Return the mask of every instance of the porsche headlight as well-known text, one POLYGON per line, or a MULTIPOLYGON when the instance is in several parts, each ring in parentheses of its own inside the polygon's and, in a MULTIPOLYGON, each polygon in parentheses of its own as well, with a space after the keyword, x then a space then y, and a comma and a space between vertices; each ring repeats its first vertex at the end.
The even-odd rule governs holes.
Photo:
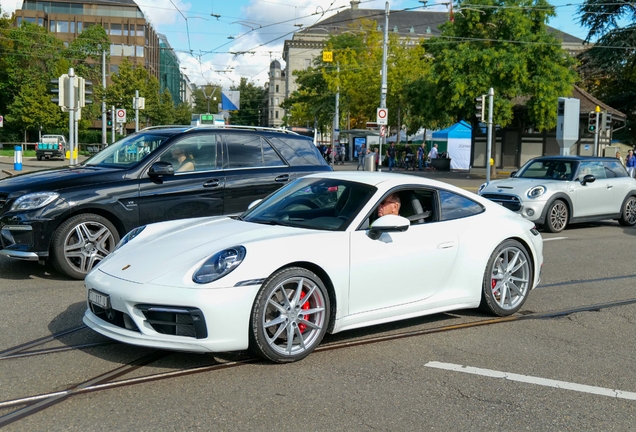
POLYGON ((203 265, 193 274, 193 281, 196 283, 203 284, 212 282, 221 278, 228 274, 241 264, 246 254, 246 249, 242 246, 235 246, 216 253, 203 263, 203 265))
POLYGON ((535 186, 529 190, 528 189, 527 196, 529 198, 537 198, 543 195, 546 191, 547 190, 545 186, 539 185, 540 186, 535 186))
POLYGON ((22 196, 16 199, 9 211, 26 211, 33 210, 44 207, 52 202, 58 198, 59 194, 55 192, 38 192, 34 193, 30 193, 22 196))
POLYGON ((146 225, 135 228, 125 235, 115 247, 115 251, 119 249, 132 240, 142 232, 146 227, 146 225))
POLYGON ((477 195, 481 195, 481 193, 488 185, 488 183, 483 183, 479 188, 477 193, 479 194, 477 195))

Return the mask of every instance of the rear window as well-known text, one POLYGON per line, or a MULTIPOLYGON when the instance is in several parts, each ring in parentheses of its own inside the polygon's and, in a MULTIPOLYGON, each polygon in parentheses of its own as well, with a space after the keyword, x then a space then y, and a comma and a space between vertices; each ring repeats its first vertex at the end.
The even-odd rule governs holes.
POLYGON ((311 139, 299 136, 284 136, 282 137, 268 137, 273 145, 286 160, 292 165, 298 166, 301 165, 326 165, 325 161, 311 139))

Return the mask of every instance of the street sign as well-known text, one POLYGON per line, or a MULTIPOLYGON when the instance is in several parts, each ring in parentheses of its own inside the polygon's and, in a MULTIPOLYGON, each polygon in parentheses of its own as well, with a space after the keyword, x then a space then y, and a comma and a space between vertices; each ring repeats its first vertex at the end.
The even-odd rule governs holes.
POLYGON ((136 97, 138 98, 133 98, 133 108, 135 109, 144 110, 145 108, 145 98, 141 97, 136 97))
POLYGON ((116 109, 116 122, 119 123, 126 123, 126 110, 124 109, 116 109))
POLYGON ((3 127, 3 116, 0 115, 0 127, 3 127))
POLYGON ((333 52, 329 51, 323 51, 323 62, 333 62, 333 52))
POLYGON ((385 108, 377 108, 377 124, 380 125, 387 125, 388 123, 388 110, 385 108))

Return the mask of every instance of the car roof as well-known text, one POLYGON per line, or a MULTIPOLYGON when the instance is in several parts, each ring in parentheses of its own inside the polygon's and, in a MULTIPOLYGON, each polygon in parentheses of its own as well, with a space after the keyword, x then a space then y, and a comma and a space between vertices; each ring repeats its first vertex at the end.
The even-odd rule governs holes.
POLYGON ((344 180, 367 184, 376 187, 384 189, 391 189, 395 187, 405 185, 426 186, 464 192, 465 190, 444 182, 423 177, 406 174, 396 173, 360 171, 334 171, 332 172, 326 172, 316 173, 306 176, 306 178, 324 178, 344 180))
POLYGON ((587 156, 569 155, 565 156, 557 155, 551 156, 542 156, 531 159, 534 161, 543 161, 547 160, 564 161, 597 161, 618 160, 613 157, 603 157, 587 156))

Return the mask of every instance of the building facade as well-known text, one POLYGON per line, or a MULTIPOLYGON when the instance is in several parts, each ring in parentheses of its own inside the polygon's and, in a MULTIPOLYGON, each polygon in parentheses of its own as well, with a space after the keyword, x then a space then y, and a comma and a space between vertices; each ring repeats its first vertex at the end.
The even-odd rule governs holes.
POLYGON ((81 34, 84 29, 94 25, 99 25, 104 28, 111 41, 110 50, 110 61, 107 65, 107 75, 117 73, 119 66, 126 57, 133 65, 140 65, 146 68, 155 78, 160 79, 160 49, 158 36, 152 26, 146 19, 143 13, 133 0, 94 0, 90 1, 74 0, 24 0, 22 8, 15 11, 15 24, 19 26, 23 20, 46 28, 53 34, 67 45, 81 34))
POLYGON ((268 97, 265 103, 264 109, 261 109, 261 122, 270 127, 281 127, 284 123, 285 110, 279 106, 287 96, 287 90, 286 71, 281 68, 281 64, 278 60, 274 60, 270 64, 268 88, 268 97), (265 117, 262 112, 266 113, 265 117))
POLYGON ((169 43, 166 36, 158 33, 160 53, 159 60, 160 58, 159 74, 160 92, 162 93, 167 89, 171 95, 175 106, 184 101, 181 97, 182 77, 179 60, 169 43))

